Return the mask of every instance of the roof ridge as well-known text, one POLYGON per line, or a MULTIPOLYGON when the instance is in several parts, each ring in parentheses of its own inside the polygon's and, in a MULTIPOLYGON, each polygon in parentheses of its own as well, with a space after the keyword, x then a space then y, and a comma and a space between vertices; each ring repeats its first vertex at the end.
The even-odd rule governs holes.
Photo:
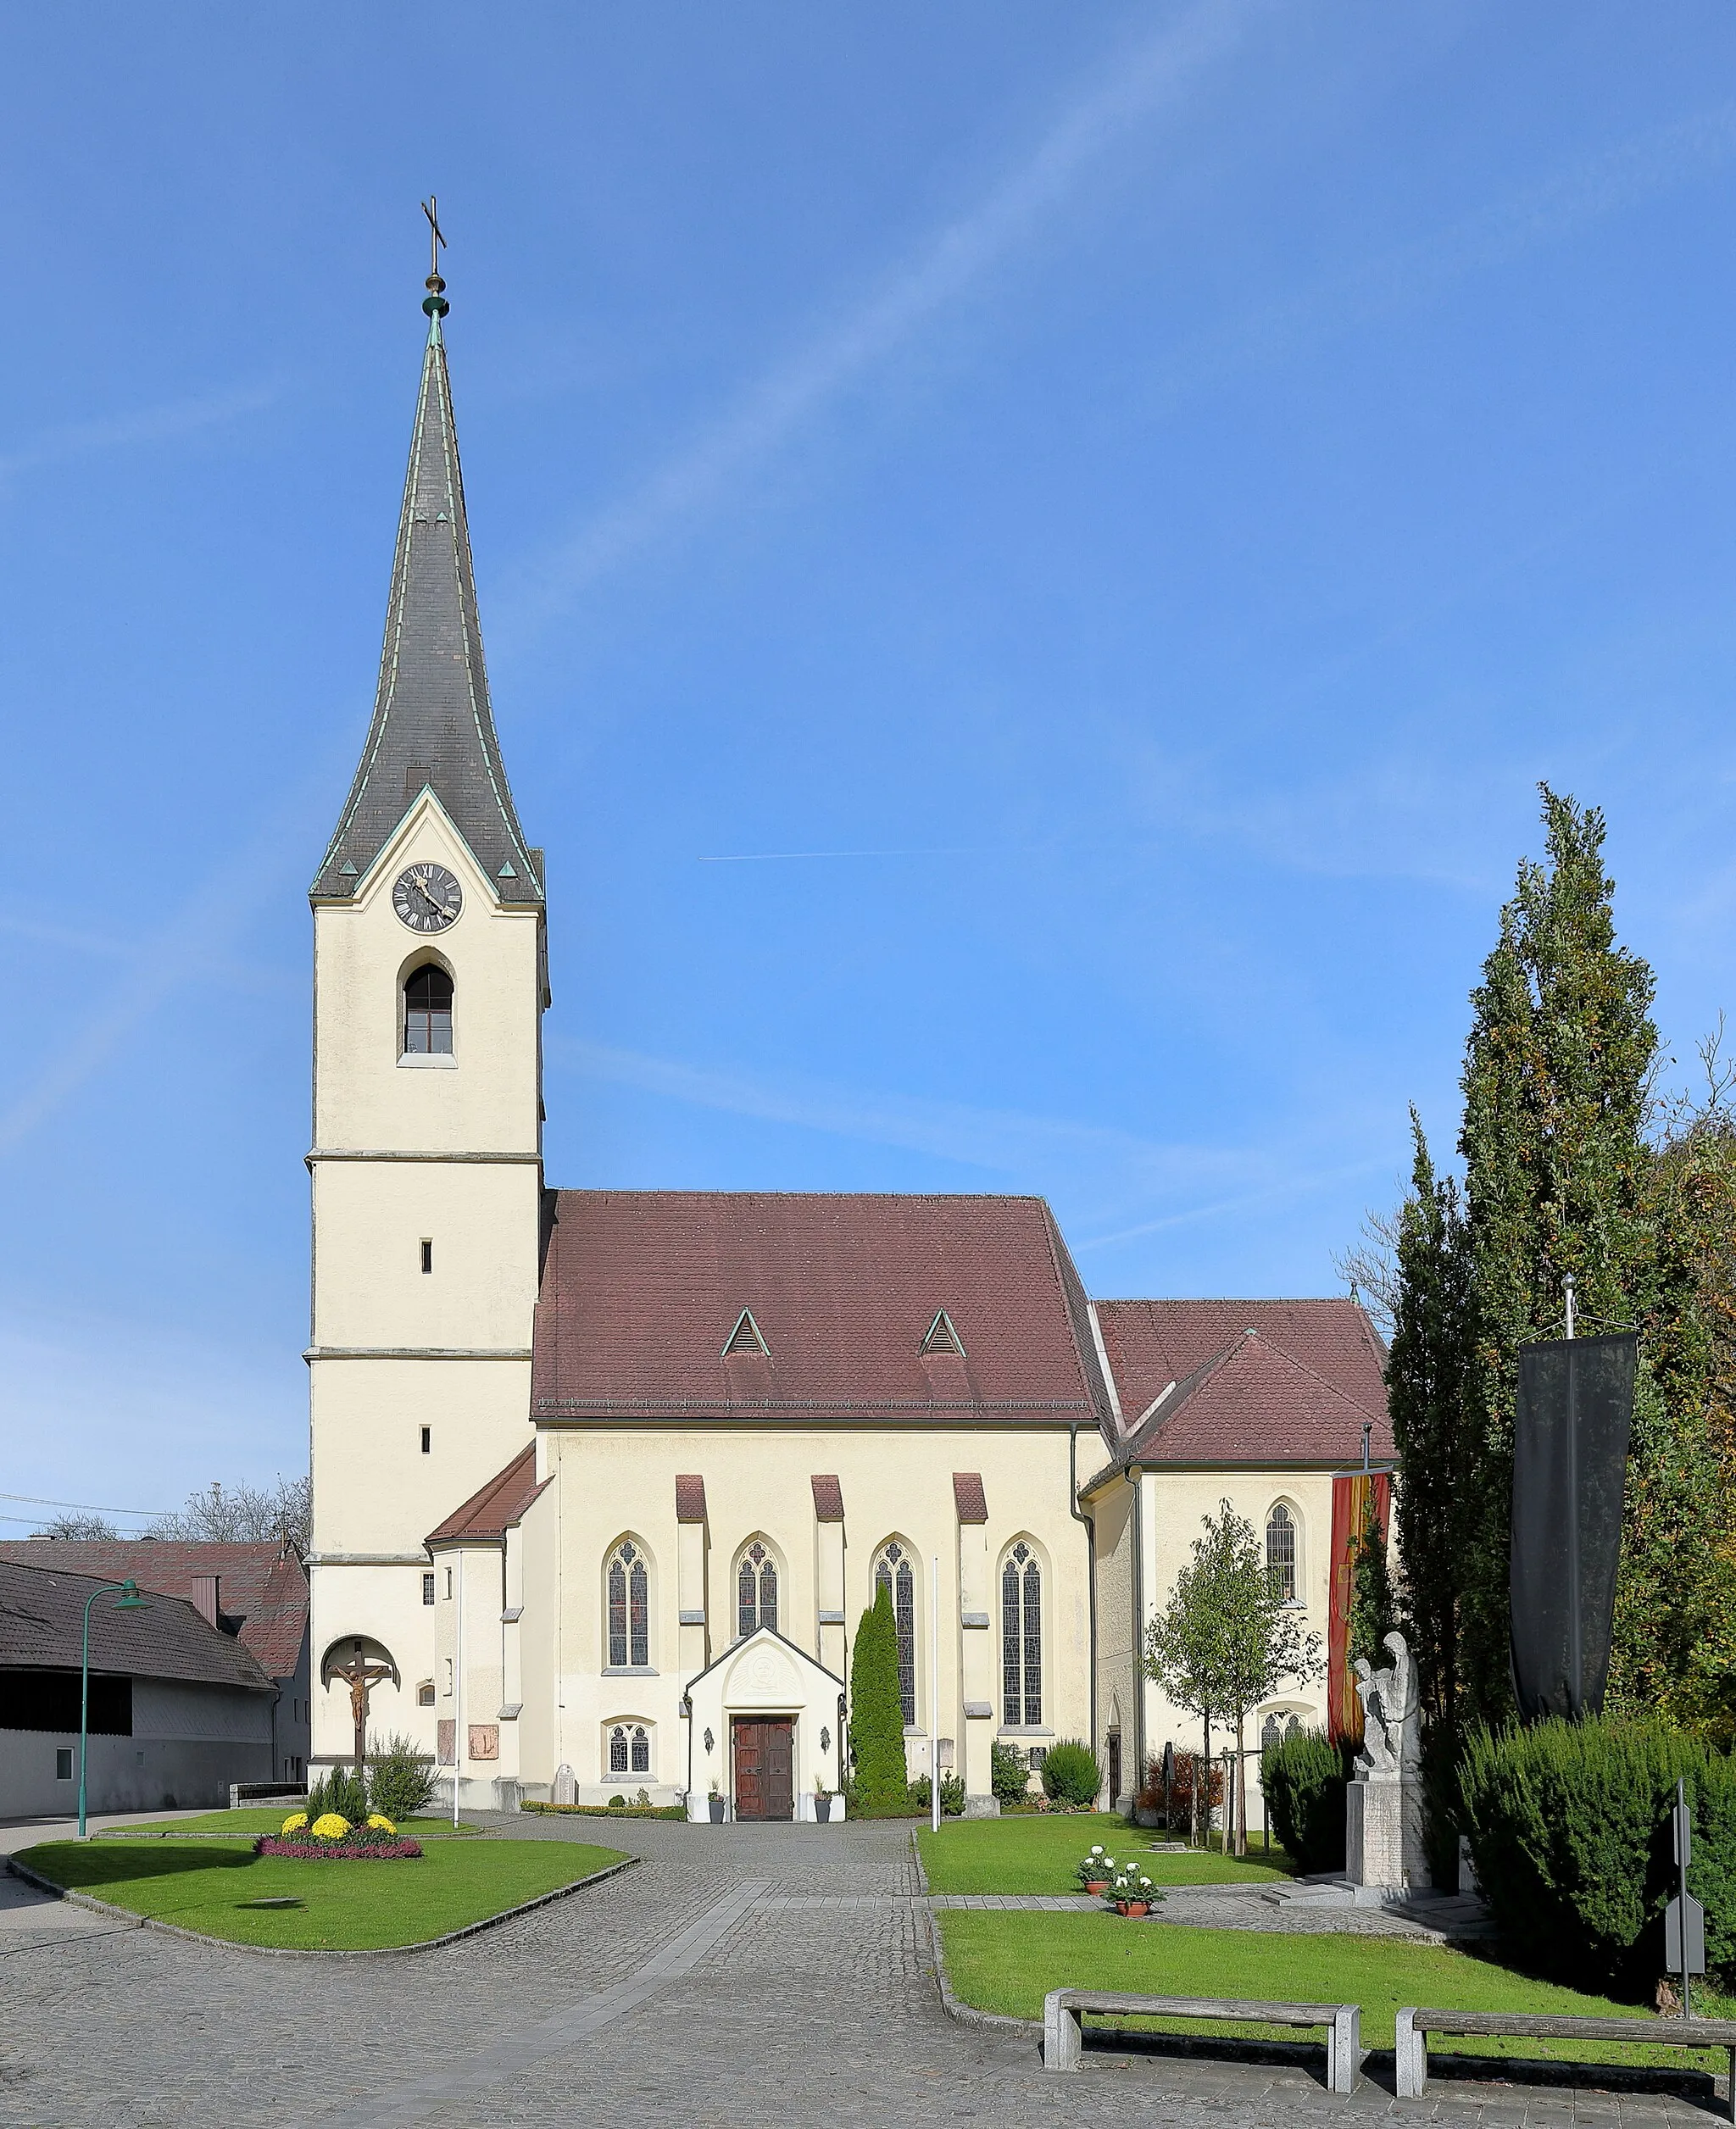
POLYGON ((1340 1386, 1333 1382, 1276 1339, 1266 1338, 1263 1342, 1303 1373, 1306 1374, 1333 1394, 1378 1424, 1382 1415, 1373 1412, 1340 1386))

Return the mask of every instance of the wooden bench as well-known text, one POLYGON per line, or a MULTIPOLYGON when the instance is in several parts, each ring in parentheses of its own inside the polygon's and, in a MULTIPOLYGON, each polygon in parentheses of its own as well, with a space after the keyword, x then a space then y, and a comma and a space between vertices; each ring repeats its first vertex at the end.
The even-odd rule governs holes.
POLYGON ((1346 2095, 1354 2090, 1360 2062, 1359 2005, 1179 1998, 1081 1989, 1059 1989, 1046 1995, 1044 2010, 1044 2060, 1047 2070, 1060 2071, 1077 2071, 1081 2062, 1083 2014, 1091 2012, 1326 2029, 1327 2088, 1346 2095))
POLYGON ((1616 2019, 1515 2014, 1472 2014, 1431 2009, 1405 2008, 1397 2013, 1395 2037, 1397 2095, 1405 2098, 1423 2095, 1428 2076, 1427 2035, 1491 2036, 1639 2043, 1728 2049, 1730 2061, 1729 2118, 1736 2123, 1736 2021, 1694 2018, 1616 2019))

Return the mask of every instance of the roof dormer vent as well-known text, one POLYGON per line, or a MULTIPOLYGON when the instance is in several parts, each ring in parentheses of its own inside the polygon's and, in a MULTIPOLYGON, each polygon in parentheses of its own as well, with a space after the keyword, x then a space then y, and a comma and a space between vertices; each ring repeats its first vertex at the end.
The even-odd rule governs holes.
POLYGON ((722 1350, 724 1358, 751 1354, 770 1358, 769 1348, 758 1326, 750 1308, 743 1307, 722 1350))
POLYGON ((951 1354, 961 1359, 965 1357, 965 1349, 948 1312, 943 1308, 938 1311, 921 1343, 920 1350, 924 1357, 941 1354, 951 1354))

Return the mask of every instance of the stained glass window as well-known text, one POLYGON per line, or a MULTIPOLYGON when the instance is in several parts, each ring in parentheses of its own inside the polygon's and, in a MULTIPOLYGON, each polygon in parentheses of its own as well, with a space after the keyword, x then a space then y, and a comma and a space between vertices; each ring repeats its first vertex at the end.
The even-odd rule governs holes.
POLYGON ((1294 1602, 1297 1595, 1296 1529, 1287 1506, 1280 1503, 1272 1508, 1266 1527, 1266 1568, 1275 1594, 1284 1603, 1294 1602))
POLYGON ((1038 1727, 1042 1721, 1042 1612, 1040 1567, 1027 1545, 1021 1541, 1014 1546, 1004 1565, 1001 1576, 1004 1720, 1010 1726, 1038 1727))
POLYGON ((626 1541, 615 1550, 608 1571, 608 1663, 611 1668, 648 1668, 648 1574, 644 1555, 632 1541, 626 1541))
POLYGON ((626 1774, 628 1770, 628 1737, 625 1726, 617 1725, 611 1732, 609 1743, 609 1770, 611 1774, 626 1774))
POLYGON ((636 1726, 631 1733, 631 1772, 648 1775, 650 1769, 649 1747, 647 1731, 643 1726, 636 1726))
POLYGON ((764 1543, 755 1541, 743 1552, 737 1567, 737 1638, 744 1638, 761 1626, 776 1631, 778 1622, 777 1568, 764 1543))
POLYGON ((876 1565, 875 1575, 876 1587, 886 1587, 890 1592, 897 1637, 900 1697, 904 1724, 910 1727, 915 1724, 915 1634, 914 1575, 910 1559, 896 1539, 886 1544, 876 1565))

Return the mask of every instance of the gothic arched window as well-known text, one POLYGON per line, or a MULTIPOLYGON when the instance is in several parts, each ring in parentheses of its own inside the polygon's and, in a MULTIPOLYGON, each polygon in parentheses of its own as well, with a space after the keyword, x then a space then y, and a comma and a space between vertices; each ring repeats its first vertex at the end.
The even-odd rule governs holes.
POLYGON ((1271 1509, 1266 1528, 1266 1568, 1274 1594, 1283 1603, 1294 1603, 1297 1596, 1297 1531, 1290 1510, 1281 1502, 1271 1509))
POLYGON ((403 1054, 453 1054, 453 982, 448 970, 431 963, 414 970, 403 985, 403 1054))
POLYGON ((1040 1567, 1029 1546, 1022 1541, 1014 1544, 1004 1562, 1001 1577, 1004 1718, 1009 1726, 1038 1727, 1042 1722, 1042 1609, 1040 1567))
POLYGON ((612 1775, 650 1774, 650 1749, 648 1726, 643 1724, 617 1723, 610 1728, 609 1744, 609 1772, 612 1775))
POLYGON ((756 1539, 742 1553, 737 1573, 737 1639, 743 1638, 762 1627, 776 1631, 778 1624, 778 1581, 776 1563, 763 1543, 756 1539))
POLYGON ((876 1590, 884 1586, 890 1593, 897 1637, 899 1676, 903 1721, 909 1727, 915 1724, 915 1608, 914 1570, 909 1554, 899 1540, 891 1540, 884 1546, 876 1565, 874 1579, 876 1590))
POLYGON ((610 1669, 648 1668, 648 1575, 645 1555, 633 1540, 623 1540, 610 1558, 607 1572, 607 1622, 608 1665, 610 1669))

